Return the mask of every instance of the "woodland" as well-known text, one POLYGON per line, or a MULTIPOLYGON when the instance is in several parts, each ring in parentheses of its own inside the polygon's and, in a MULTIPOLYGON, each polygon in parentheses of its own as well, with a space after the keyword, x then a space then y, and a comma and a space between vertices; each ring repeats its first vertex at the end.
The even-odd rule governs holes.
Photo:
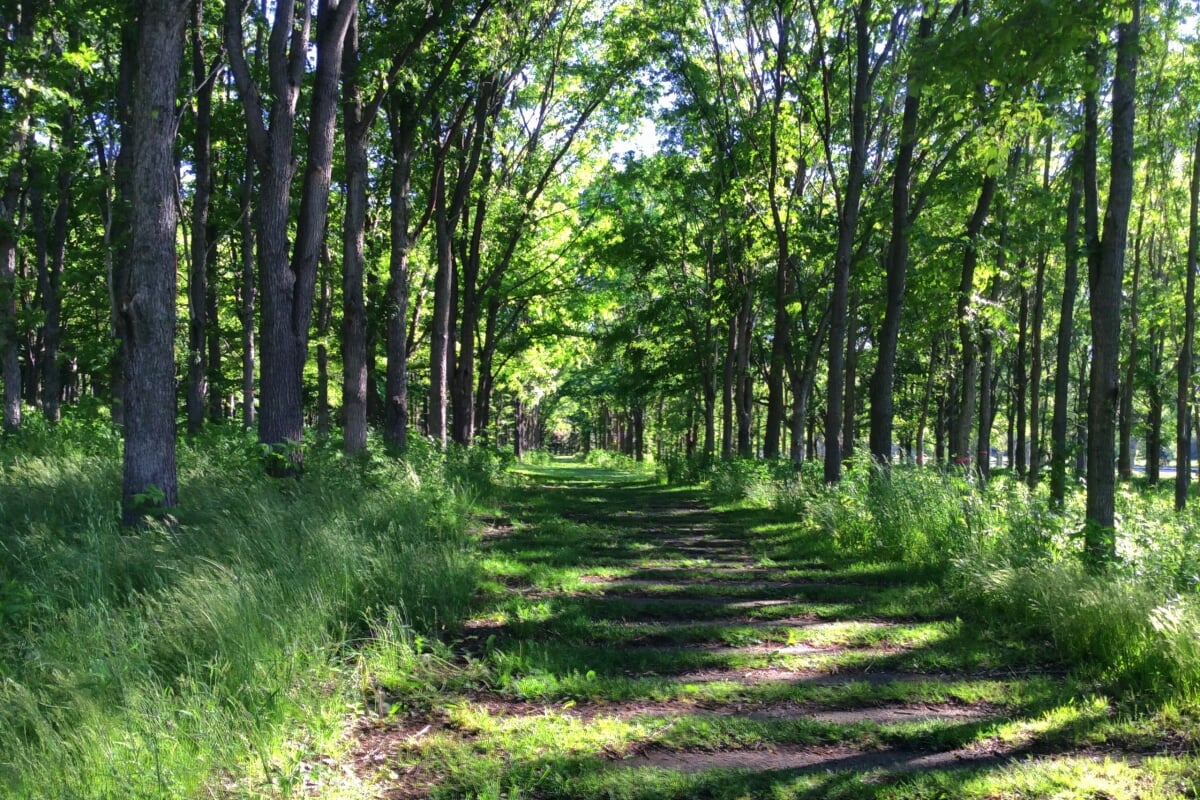
MULTIPOLYGON (((897 766, 866 753, 890 747, 933 776, 893 796, 1052 796, 1084 759, 1110 756, 1124 766, 1101 796, 1190 796, 1198 777, 1194 712, 1200 712, 1200 525, 1192 480, 1197 449, 1196 279, 1200 240, 1200 9, 1180 0, 666 0, 140 0, 0 0, 0 730, 0 791, 15 797, 348 796, 872 796, 874 784, 808 784, 809 751, 780 767, 800 784, 677 778, 723 765, 654 761, 653 753, 799 748, 815 736, 854 773, 897 766), (462 705, 489 691, 496 719, 514 703, 722 703, 779 704, 763 681, 696 693, 637 682, 670 671, 644 653, 636 666, 603 661, 606 612, 579 599, 609 591, 630 604, 679 591, 703 595, 634 644, 680 647, 738 580, 735 628, 704 628, 730 648, 805 643, 798 619, 851 627, 829 640, 846 663, 792 668, 858 675, 862 630, 929 660, 888 655, 889 694, 853 702, 968 709, 957 729, 902 739, 878 713, 818 732, 788 717, 788 734, 669 724, 667 740, 626 729, 581 762, 542 763, 506 739, 486 758, 445 732, 487 728, 462 705), (678 776, 645 790, 586 766, 613 754, 678 776), (1049 758, 1025 790, 1005 769, 1014 740, 1049 758), (894 597, 804 596, 838 584, 891 592, 894 597), (1050 736, 1029 719, 1085 708, 1050 736), (947 752, 984 783, 939 777, 947 752), (912 674, 958 674, 960 684, 910 688, 912 674), (395 763, 369 755, 401 735, 409 737, 395 763), (620 549, 671 552, 621 567, 620 549), (979 688, 1004 668, 1024 682, 979 688), (666 573, 690 569, 709 576, 673 584, 666 573), (791 616, 755 616, 801 599, 791 616), (537 637, 576 642, 568 655, 537 637), (361 718, 347 738, 347 705, 361 718)), ((843 710, 853 697, 794 696, 788 703, 843 710)))

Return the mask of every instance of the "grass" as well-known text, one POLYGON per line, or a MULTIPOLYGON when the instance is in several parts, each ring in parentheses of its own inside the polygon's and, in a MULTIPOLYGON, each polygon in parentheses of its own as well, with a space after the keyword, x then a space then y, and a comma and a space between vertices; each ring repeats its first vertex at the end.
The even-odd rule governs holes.
MULTIPOLYGON (((756 500, 705 506, 706 488, 661 487, 646 473, 545 461, 522 468, 512 492, 501 501, 481 564, 484 573, 471 620, 440 678, 439 701, 394 723, 400 731, 426 731, 405 737, 388 769, 400 776, 399 792, 413 780, 434 798, 692 798, 1180 797, 1196 788, 1197 711, 1186 695, 1133 692, 1105 666, 1098 669, 1031 617, 992 614, 1011 585, 995 577, 994 596, 975 595, 956 560, 926 555, 946 542, 926 537, 910 561, 901 547, 889 559, 830 535, 819 517, 787 513, 756 500)), ((998 542, 988 554, 1018 550, 998 542)), ((406 690, 383 684, 400 702, 406 690)))
POLYGON ((456 626, 467 612, 478 569, 468 523, 475 464, 419 452, 407 463, 380 458, 348 462, 330 445, 309 448, 305 476, 292 482, 264 478, 253 441, 237 432, 217 430, 179 448, 181 506, 174 516, 133 531, 118 528, 120 438, 99 420, 67 420, 54 432, 31 427, 2 444, 0 463, 0 616, 0 795, 17 798, 191 797, 221 792, 230 797, 294 796, 304 784, 328 786, 327 796, 364 796, 368 790, 323 767, 321 757, 345 747, 346 707, 359 703, 359 686, 366 664, 399 680, 401 652, 419 653, 423 641, 456 626))

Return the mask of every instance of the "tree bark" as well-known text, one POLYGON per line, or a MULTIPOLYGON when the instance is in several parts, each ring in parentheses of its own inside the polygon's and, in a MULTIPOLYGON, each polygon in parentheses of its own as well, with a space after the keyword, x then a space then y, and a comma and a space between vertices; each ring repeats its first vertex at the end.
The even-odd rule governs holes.
POLYGON ((1089 398, 1087 489, 1085 548, 1089 564, 1097 570, 1116 557, 1114 521, 1115 483, 1114 447, 1119 377, 1120 319, 1122 281, 1129 212, 1132 199, 1136 81, 1141 0, 1133 0, 1131 21, 1119 24, 1116 71, 1112 91, 1112 142, 1109 192, 1098 263, 1089 280, 1092 335, 1092 362, 1089 398))
POLYGON ((321 0, 317 3, 316 68, 312 83, 305 163, 293 248, 289 246, 297 103, 308 59, 309 7, 294 0, 278 1, 268 45, 268 73, 271 93, 268 121, 264 121, 263 99, 245 61, 240 6, 232 2, 226 4, 225 33, 230 64, 242 103, 249 142, 261 175, 257 221, 262 288, 262 324, 261 407, 258 417, 260 441, 272 447, 279 459, 272 462, 273 472, 292 473, 303 463, 303 377, 321 244, 324 237, 330 187, 337 104, 337 87, 347 29, 358 0, 321 0))
POLYGON ((140 7, 134 83, 129 194, 123 197, 130 223, 127 293, 120 298, 120 312, 125 322, 126 401, 128 414, 125 425, 122 520, 125 525, 136 524, 151 509, 173 508, 178 502, 175 451, 174 341, 176 318, 176 204, 174 148, 176 87, 183 52, 185 24, 191 0, 147 0, 140 7))

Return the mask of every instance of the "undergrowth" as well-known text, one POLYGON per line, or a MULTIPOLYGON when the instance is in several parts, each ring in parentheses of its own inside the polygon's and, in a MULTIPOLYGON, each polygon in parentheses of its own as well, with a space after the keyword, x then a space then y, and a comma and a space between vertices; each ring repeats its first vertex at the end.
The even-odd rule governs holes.
POLYGON ((673 464, 676 481, 703 483, 718 502, 768 508, 798 520, 803 536, 822 540, 835 557, 900 563, 942 572, 945 589, 981 621, 1048 644, 1061 661, 1082 676, 1125 691, 1129 697, 1196 701, 1200 692, 1200 556, 1195 505, 1183 514, 1174 514, 1167 491, 1139 484, 1123 484, 1118 495, 1118 560, 1099 576, 1085 569, 1081 555, 1085 496, 1082 487, 1073 488, 1063 509, 1052 508, 1044 483, 1035 492, 1003 471, 984 484, 960 470, 857 464, 834 487, 825 484, 818 464, 735 460, 711 463, 687 462, 673 464))
POLYGON ((179 446, 180 509, 137 530, 119 528, 120 438, 99 419, 67 419, 54 431, 32 424, 0 445, 0 677, 0 796, 21 798, 163 798, 217 794, 232 797, 289 796, 303 783, 321 782, 319 755, 340 741, 348 703, 356 703, 356 665, 381 630, 412 643, 462 620, 477 579, 474 545, 466 525, 471 501, 500 466, 485 452, 445 455, 419 440, 405 462, 386 458, 346 459, 331 442, 307 447, 305 473, 295 481, 265 478, 253 437, 220 427, 179 446))

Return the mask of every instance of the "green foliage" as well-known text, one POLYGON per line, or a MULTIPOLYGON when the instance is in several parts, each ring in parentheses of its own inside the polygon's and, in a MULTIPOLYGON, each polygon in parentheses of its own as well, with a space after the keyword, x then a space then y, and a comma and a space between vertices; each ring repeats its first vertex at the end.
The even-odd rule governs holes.
POLYGON ((840 555, 935 569, 943 573, 945 585, 983 621, 1009 630, 1026 641, 1047 641, 1058 658, 1086 676, 1143 696, 1194 698, 1200 691, 1200 599, 1197 595, 1196 519, 1173 514, 1167 497, 1151 489, 1128 488, 1118 496, 1118 560, 1103 574, 1088 573, 1083 560, 1083 491, 1071 495, 1065 511, 1052 511, 1046 496, 1003 474, 981 487, 960 471, 856 465, 837 486, 825 486, 817 472, 788 473, 765 462, 734 461, 715 464, 708 472, 708 490, 721 501, 741 500, 801 518, 803 529, 826 539, 840 555))
POLYGON ((182 507, 170 525, 151 519, 142 529, 122 530, 117 525, 119 463, 114 452, 96 453, 95 421, 65 421, 52 436, 32 425, 0 451, 0 513, 7 522, 0 538, 0 655, 0 794, 15 797, 191 797, 233 765, 285 795, 304 755, 290 739, 302 727, 318 749, 336 741, 351 681, 350 645, 399 626, 426 635, 454 626, 464 615, 475 586, 473 541, 466 531, 467 489, 497 469, 494 455, 420 452, 414 461, 346 460, 331 444, 309 448, 303 477, 277 482, 264 477, 256 444, 250 436, 214 428, 180 449, 182 507))

